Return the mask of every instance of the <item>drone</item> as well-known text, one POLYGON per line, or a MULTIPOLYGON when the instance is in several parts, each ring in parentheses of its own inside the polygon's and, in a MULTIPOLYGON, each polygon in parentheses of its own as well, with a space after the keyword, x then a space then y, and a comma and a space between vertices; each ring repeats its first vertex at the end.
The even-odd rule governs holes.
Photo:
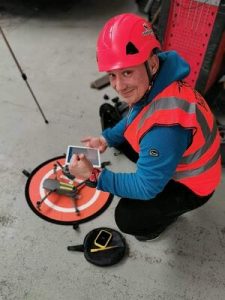
POLYGON ((74 184, 67 183, 60 181, 57 177, 57 164, 62 170, 62 172, 68 179, 73 180, 76 178, 70 173, 67 165, 63 166, 57 161, 57 163, 53 165, 53 173, 55 176, 54 180, 49 178, 44 180, 43 183, 42 187, 47 191, 47 193, 43 198, 36 202, 36 206, 38 210, 41 210, 42 205, 45 200, 50 194, 55 193, 59 195, 63 195, 69 197, 73 200, 76 215, 80 215, 80 212, 77 206, 77 200, 79 197, 79 192, 82 187, 87 186, 85 185, 90 186, 88 180, 83 181, 81 182, 76 186, 72 185, 74 184))

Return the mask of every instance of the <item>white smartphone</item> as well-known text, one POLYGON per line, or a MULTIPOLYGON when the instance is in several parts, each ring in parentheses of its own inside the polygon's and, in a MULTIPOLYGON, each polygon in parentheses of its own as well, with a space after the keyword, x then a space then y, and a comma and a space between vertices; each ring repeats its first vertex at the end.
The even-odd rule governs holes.
POLYGON ((82 153, 90 160, 94 167, 99 168, 101 167, 100 153, 98 149, 86 147, 69 145, 67 149, 66 158, 66 162, 64 162, 68 165, 74 153, 75 154, 80 154, 82 153))

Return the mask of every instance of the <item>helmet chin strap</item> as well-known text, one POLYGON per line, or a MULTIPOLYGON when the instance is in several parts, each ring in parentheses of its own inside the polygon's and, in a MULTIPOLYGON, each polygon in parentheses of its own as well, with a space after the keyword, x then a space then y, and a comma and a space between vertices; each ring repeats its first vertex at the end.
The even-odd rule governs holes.
POLYGON ((144 63, 148 77, 149 81, 149 85, 151 88, 153 80, 153 76, 149 67, 148 61, 145 61, 144 63))
POLYGON ((157 73, 153 75, 151 71, 149 66, 148 61, 145 61, 144 63, 146 70, 149 81, 149 87, 146 91, 144 95, 143 95, 139 101, 145 98, 150 90, 153 84, 153 81, 157 73))
POLYGON ((146 70, 149 81, 149 86, 145 93, 144 94, 140 99, 139 101, 144 99, 148 94, 153 84, 153 82, 154 76, 153 76, 149 67, 148 61, 145 61, 144 63, 146 70))
POLYGON ((145 67, 148 77, 149 83, 149 87, 147 93, 149 91, 152 86, 153 82, 153 76, 149 67, 148 61, 145 61, 144 63, 145 67))

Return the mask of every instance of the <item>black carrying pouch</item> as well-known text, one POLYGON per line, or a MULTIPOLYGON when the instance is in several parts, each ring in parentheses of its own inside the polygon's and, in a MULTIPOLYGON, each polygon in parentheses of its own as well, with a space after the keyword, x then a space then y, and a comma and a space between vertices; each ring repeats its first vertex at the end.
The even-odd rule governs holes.
POLYGON ((66 247, 70 251, 79 251, 84 253, 86 260, 95 265, 100 266, 110 266, 115 264, 119 262, 124 256, 126 252, 127 248, 125 239, 120 232, 110 228, 102 227, 101 228, 97 228, 91 231, 85 236, 84 241, 82 245, 70 246, 66 247), (99 247, 95 245, 96 238, 102 230, 111 233, 111 238, 108 244, 104 247, 99 247))

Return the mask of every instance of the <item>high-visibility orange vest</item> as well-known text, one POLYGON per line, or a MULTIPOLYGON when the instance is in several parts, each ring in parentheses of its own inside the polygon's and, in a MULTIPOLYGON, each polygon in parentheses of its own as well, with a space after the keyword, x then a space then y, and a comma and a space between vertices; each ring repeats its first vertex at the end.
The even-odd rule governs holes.
POLYGON ((125 137, 136 152, 139 152, 139 145, 142 138, 153 126, 166 126, 179 125, 188 129, 192 129, 192 143, 185 151, 173 175, 173 179, 189 187, 192 191, 201 196, 208 195, 213 192, 220 182, 221 174, 220 138, 215 119, 206 102, 200 94, 185 83, 181 82, 174 82, 157 95, 148 105, 144 107, 134 119, 127 127, 124 134, 125 137))

